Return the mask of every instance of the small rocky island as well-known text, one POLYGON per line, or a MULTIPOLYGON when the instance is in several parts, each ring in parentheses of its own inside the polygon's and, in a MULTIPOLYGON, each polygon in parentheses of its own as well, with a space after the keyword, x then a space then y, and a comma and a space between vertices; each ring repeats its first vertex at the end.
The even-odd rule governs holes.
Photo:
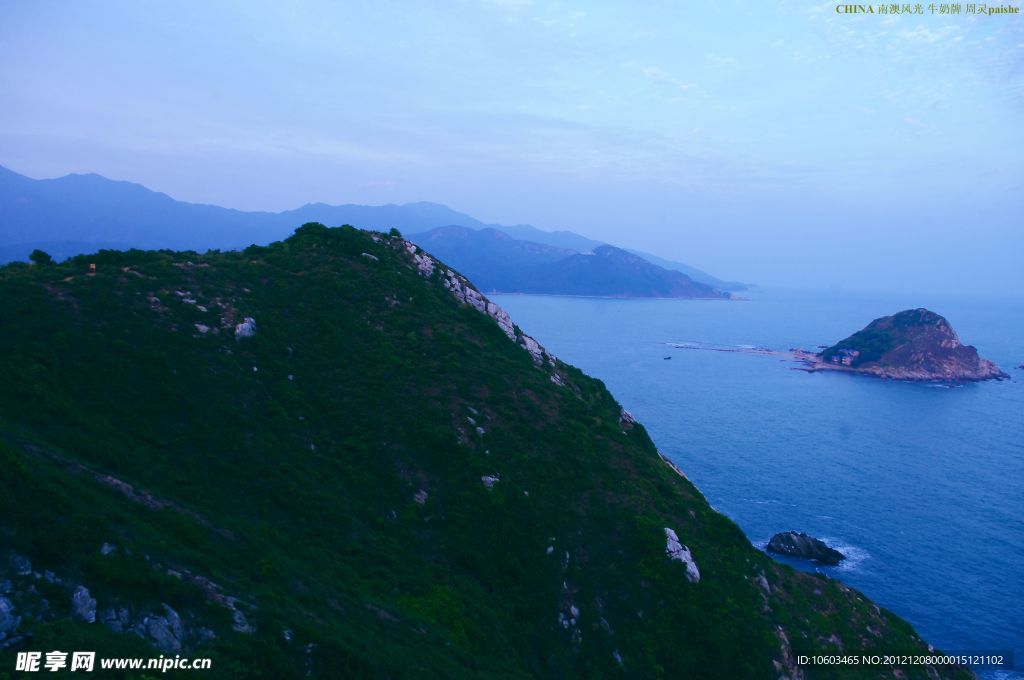
POLYGON ((841 552, 830 547, 822 541, 801 532, 788 531, 776 534, 769 541, 766 548, 768 552, 815 561, 823 565, 832 566, 838 565, 846 557, 841 552))
POLYGON ((1000 380, 1010 377, 993 362, 980 357, 975 347, 961 344, 958 336, 944 317, 923 307, 904 311, 874 320, 863 329, 816 354, 802 351, 793 354, 807 365, 809 371, 834 370, 861 373, 889 379, 920 381, 969 381, 1000 380))

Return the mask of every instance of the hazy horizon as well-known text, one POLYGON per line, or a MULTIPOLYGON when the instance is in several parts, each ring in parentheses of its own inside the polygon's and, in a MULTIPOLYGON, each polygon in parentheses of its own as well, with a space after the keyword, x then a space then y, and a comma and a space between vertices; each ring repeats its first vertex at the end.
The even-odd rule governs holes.
POLYGON ((286 210, 310 202, 371 204, 438 202, 488 223, 531 224, 543 230, 564 230, 688 263, 720 277, 775 286, 903 291, 1023 292, 1024 136, 1024 30, 1019 16, 843 16, 829 3, 681 7, 665 2, 630 8, 600 3, 534 3, 527 0, 491 0, 429 8, 414 4, 248 3, 24 3, 0 8, 0 84, 8 96, 0 115, 0 164, 34 178, 93 172, 112 179, 136 182, 180 200, 247 210, 286 210))

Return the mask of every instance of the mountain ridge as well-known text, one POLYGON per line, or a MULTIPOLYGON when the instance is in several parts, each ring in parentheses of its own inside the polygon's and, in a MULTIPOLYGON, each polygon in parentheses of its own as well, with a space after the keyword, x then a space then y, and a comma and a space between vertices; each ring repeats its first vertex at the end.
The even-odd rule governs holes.
MULTIPOLYGON (((428 675, 451 677, 797 677, 814 669, 796 666, 797 654, 928 649, 909 625, 839 582, 778 564, 752 546, 735 523, 716 512, 677 467, 667 465, 645 431, 597 381, 552 356, 456 270, 399 236, 307 223, 285 241, 229 252, 107 251, 54 264, 12 264, 0 269, 0 368, 7 377, 0 395, 0 508, 0 579, 6 579, 3 663, 30 640, 37 649, 96 649, 111 657, 182 653, 212 658, 215 677, 362 677, 428 675)), ((970 677, 963 668, 903 666, 906 677, 970 677)), ((829 677, 863 677, 862 669, 829 668, 829 677)))
POLYGON ((408 234, 409 239, 426 248, 459 269, 484 290, 491 292, 610 297, 647 297, 729 299, 731 295, 697 282, 681 272, 665 269, 627 251, 602 243, 585 253, 529 241, 517 239, 502 231, 486 227, 479 230, 451 224, 418 234, 408 234))
MULTIPOLYGON (((4 261, 23 260, 35 247, 45 250, 48 243, 82 244, 83 250, 67 251, 68 256, 97 249, 89 244, 119 244, 125 247, 195 249, 234 249, 287 237, 294 225, 312 221, 334 224, 351 224, 368 229, 385 231, 394 226, 409 234, 455 223, 477 229, 494 228, 514 236, 528 233, 535 242, 569 241, 587 250, 601 243, 567 231, 546 232, 529 225, 491 225, 439 203, 425 201, 375 206, 313 202, 281 212, 245 211, 209 204, 180 201, 134 182, 109 179, 95 173, 74 173, 53 179, 32 179, 0 165, 0 254, 4 261)), ((725 282, 690 266, 659 259, 658 264, 682 271, 694 279, 722 289, 740 289, 742 285, 725 282)))

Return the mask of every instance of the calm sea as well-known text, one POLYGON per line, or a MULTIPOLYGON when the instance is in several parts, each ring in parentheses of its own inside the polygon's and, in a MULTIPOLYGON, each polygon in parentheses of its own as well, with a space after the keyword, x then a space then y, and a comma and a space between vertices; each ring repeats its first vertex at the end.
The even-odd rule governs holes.
POLYGON ((616 398, 646 426, 657 445, 687 473, 713 506, 736 521, 760 548, 775 531, 800 530, 822 538, 850 556, 840 567, 822 571, 853 586, 912 623, 924 638, 946 652, 1015 652, 1017 671, 976 670, 984 678, 1024 678, 1024 370, 1013 368, 1024 362, 1024 300, 923 295, 782 292, 750 294, 750 301, 623 300, 545 296, 492 296, 522 327, 555 354, 605 382, 616 398), (913 307, 926 307, 947 317, 962 339, 1011 374, 1012 380, 960 386, 915 384, 839 374, 807 374, 782 357, 671 347, 675 343, 737 347, 763 346, 777 350, 834 343, 880 316, 913 307))

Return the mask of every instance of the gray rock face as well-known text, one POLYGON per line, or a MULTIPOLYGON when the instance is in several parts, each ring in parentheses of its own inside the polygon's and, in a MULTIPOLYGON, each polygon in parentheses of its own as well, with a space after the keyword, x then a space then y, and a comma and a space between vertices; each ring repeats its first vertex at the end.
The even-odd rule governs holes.
POLYGON ((418 247, 410 242, 406 241, 405 246, 412 258, 419 272, 425 276, 429 276, 433 273, 435 265, 434 259, 428 255, 419 252, 418 247))
POLYGON ((89 623, 94 623, 96 620, 97 601, 91 597, 89 590, 85 586, 79 585, 74 590, 71 603, 73 615, 80 620, 89 623))
MULTIPOLYGON (((547 361, 553 365, 556 358, 531 337, 521 333, 517 336, 513 322, 507 313, 496 304, 490 301, 482 294, 466 279, 450 269, 443 269, 442 284, 455 298, 492 318, 506 335, 529 353, 536 365, 542 365, 547 361)), ((440 269, 440 264, 429 254, 421 250, 413 243, 405 241, 405 246, 419 272, 424 276, 430 277, 436 268, 440 269)))
POLYGON ((846 557, 842 553, 830 547, 822 541, 801 532, 790 532, 777 533, 772 537, 767 546, 769 552, 816 561, 821 564, 832 566, 838 565, 846 557))
POLYGON ((245 317, 242 323, 236 324, 234 334, 237 339, 245 338, 254 336, 256 333, 256 323, 254 317, 245 317))
POLYGON ((670 528, 664 528, 664 532, 666 537, 666 554, 669 558, 683 563, 686 568, 686 575, 688 580, 693 583, 698 583, 700 580, 700 572, 689 548, 681 543, 675 531, 670 528))
POLYGON ((184 635, 183 626, 179 615, 168 605, 164 604, 165 616, 148 615, 133 630, 152 641, 156 647, 166 654, 177 653, 183 649, 181 641, 184 635))
MULTIPOLYGON (((255 628, 248 620, 244 613, 239 608, 232 608, 232 629, 236 632, 249 634, 255 632, 255 628)), ((232 602, 232 606, 234 607, 234 602, 232 602)))

